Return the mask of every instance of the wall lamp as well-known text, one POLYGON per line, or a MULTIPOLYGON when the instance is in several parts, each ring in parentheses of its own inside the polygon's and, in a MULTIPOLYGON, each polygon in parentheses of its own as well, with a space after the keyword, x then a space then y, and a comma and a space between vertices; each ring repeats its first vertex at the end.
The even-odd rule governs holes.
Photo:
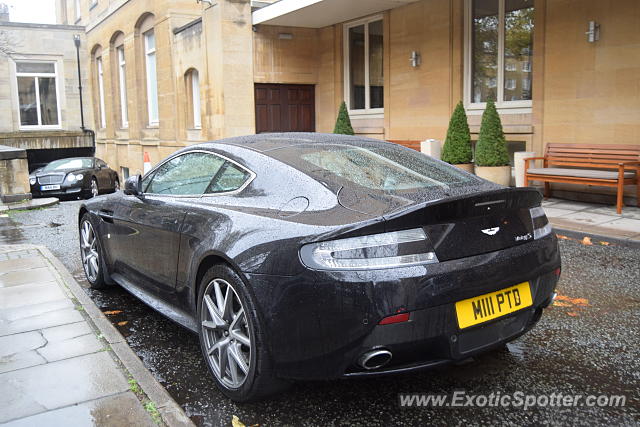
POLYGON ((587 35, 587 39, 589 43, 594 43, 594 42, 599 40, 600 30, 600 24, 599 24, 595 21, 589 21, 588 26, 588 30, 585 34, 587 35))
POLYGON ((210 5, 211 7, 213 4, 212 0, 196 0, 196 3, 206 3, 210 5))
POLYGON ((412 51, 410 57, 410 65, 415 68, 419 66, 421 63, 421 57, 420 53, 416 51, 412 51))

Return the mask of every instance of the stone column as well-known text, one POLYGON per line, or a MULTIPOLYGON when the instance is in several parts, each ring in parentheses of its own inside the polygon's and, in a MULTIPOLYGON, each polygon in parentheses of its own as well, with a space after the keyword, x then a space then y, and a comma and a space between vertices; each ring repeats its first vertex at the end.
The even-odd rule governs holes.
POLYGON ((28 165, 26 150, 5 146, 0 146, 0 198, 3 203, 10 203, 32 198, 30 191, 28 165))
POLYGON ((203 35, 206 42, 205 61, 207 71, 204 89, 203 109, 208 125, 208 138, 214 139, 255 133, 255 117, 253 63, 253 39, 251 6, 249 0, 219 0, 203 12, 203 35))

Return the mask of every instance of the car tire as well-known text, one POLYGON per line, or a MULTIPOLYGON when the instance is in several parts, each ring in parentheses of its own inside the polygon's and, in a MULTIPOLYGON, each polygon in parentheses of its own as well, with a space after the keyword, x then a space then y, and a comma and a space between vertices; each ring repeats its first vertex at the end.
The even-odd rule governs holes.
POLYGON ((101 289, 107 286, 105 279, 104 270, 103 253, 98 235, 95 231, 95 229, 88 213, 85 213, 80 220, 79 229, 79 239, 81 259, 86 278, 89 284, 92 289, 101 289), (87 258, 88 257, 94 258, 94 262, 87 258))
POLYGON ((114 186, 113 191, 114 193, 120 190, 120 186, 119 179, 116 178, 114 182, 114 186))
POLYGON ((229 398, 237 402, 253 401, 286 389, 290 383, 275 377, 272 368, 272 363, 268 353, 264 327, 257 310, 255 301, 241 277, 227 265, 220 264, 212 267, 205 273, 199 287, 197 314, 200 346, 208 368, 221 392, 229 398), (216 282, 226 303, 228 297, 233 297, 230 310, 216 311, 217 314, 223 314, 217 319, 226 322, 226 326, 212 328, 212 320, 211 304, 218 310, 221 301, 216 297, 216 282), (220 377, 221 353, 226 355, 224 374, 220 377), (241 368, 238 358, 247 363, 246 372, 241 368), (249 340, 249 347, 244 342, 245 338, 249 340), (235 338, 244 335, 241 340, 235 338), (204 299, 209 296, 209 303, 204 299), (242 318, 240 309, 245 314, 242 318), (204 326, 208 321, 209 327, 204 326))

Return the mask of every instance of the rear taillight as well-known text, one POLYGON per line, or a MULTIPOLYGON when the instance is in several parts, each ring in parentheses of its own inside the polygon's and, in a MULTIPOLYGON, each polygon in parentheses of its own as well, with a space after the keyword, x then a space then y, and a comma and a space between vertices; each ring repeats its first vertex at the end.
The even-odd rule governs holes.
POLYGON ((533 227, 533 231, 534 239, 539 239, 544 237, 550 234, 552 230, 552 227, 548 220, 544 211, 542 207, 538 206, 530 209, 530 211, 533 227))
POLYGON ((421 228, 385 233, 307 244, 301 248, 300 255, 302 262, 309 268, 321 270, 353 270, 378 269, 436 263, 438 262, 436 255, 431 249, 427 237, 421 228))

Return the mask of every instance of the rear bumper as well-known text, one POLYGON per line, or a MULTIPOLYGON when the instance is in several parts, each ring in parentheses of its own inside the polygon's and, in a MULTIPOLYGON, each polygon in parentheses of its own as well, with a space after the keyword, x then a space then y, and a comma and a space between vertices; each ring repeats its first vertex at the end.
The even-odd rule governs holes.
POLYGON ((298 379, 320 379, 387 374, 425 368, 464 359, 509 341, 526 332, 537 322, 544 308, 550 303, 558 278, 554 271, 561 266, 556 237, 552 235, 538 241, 496 252, 424 266, 361 272, 331 272, 307 271, 294 277, 246 274, 259 303, 273 362, 279 376, 298 379), (526 281, 530 283, 533 303, 530 307, 483 324, 459 330, 456 319, 455 302, 461 300, 506 288, 526 281), (386 348, 394 354, 391 362, 378 370, 368 371, 358 367, 356 362, 363 353, 376 348, 386 348), (396 313, 411 312, 409 322, 385 325, 377 325, 382 318, 396 313))

